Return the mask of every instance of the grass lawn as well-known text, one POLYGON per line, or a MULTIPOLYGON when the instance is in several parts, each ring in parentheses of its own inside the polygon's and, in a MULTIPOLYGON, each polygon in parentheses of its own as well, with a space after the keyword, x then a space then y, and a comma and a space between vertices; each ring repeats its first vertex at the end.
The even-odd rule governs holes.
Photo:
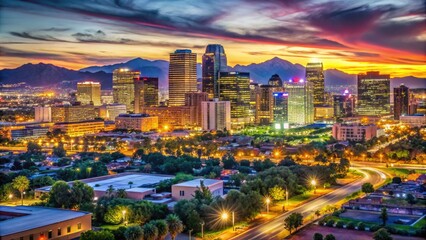
POLYGON ((383 170, 388 172, 394 176, 406 176, 410 174, 410 172, 413 172, 422 174, 426 174, 426 169, 413 169, 395 168, 383 168, 383 170))

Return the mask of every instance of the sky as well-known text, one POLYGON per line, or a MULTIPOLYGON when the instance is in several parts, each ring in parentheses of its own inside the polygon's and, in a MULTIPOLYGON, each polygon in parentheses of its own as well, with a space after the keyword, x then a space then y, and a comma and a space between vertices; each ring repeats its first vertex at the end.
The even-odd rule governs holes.
POLYGON ((294 63, 305 65, 311 61, 322 61, 326 69, 335 68, 350 73, 358 73, 370 70, 378 70, 396 77, 409 76, 426 77, 426 3, 422 0, 271 0, 93 0, 1 0, 0 5, 0 68, 14 68, 29 62, 36 63, 40 62, 49 63, 72 69, 78 69, 94 65, 103 65, 126 61, 136 57, 154 60, 160 59, 168 60, 170 53, 179 48, 188 48, 197 53, 199 62, 207 44, 218 43, 224 45, 229 65, 257 63, 265 61, 276 56, 294 63))

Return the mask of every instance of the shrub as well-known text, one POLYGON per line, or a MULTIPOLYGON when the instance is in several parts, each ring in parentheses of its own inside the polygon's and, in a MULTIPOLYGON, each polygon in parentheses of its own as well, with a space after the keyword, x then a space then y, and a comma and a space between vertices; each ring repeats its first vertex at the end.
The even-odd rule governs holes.
POLYGON ((333 219, 331 219, 327 221, 326 226, 331 227, 333 227, 335 222, 333 219))
POLYGON ((329 234, 325 236, 324 240, 336 240, 335 236, 333 234, 329 234))
POLYGON ((318 223, 320 226, 324 226, 324 225, 326 222, 327 221, 323 218, 319 220, 318 223))
POLYGON ((339 228, 343 228, 344 224, 344 222, 343 221, 339 221, 336 223, 336 227, 339 228))
POLYGON ((323 240, 323 235, 320 233, 315 233, 313 237, 313 240, 323 240))
POLYGON ((397 229, 396 234, 406 236, 410 235, 408 231, 404 229, 397 229))
POLYGON ((346 226, 347 229, 355 229, 355 223, 353 222, 349 222, 346 226))
POLYGON ((365 230, 365 223, 361 222, 360 223, 359 222, 357 226, 358 230, 363 231, 365 230))
POLYGON ((383 227, 379 225, 372 225, 370 228, 371 233, 372 232, 375 232, 381 228, 383 227))

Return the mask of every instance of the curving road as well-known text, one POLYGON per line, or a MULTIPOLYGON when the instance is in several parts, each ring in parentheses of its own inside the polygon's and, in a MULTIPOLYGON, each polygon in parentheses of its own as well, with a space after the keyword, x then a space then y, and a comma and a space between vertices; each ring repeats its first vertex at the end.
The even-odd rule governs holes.
POLYGON ((275 218, 268 222, 248 230, 230 239, 235 240, 246 240, 253 239, 260 240, 279 239, 278 236, 284 229, 283 225, 284 219, 294 212, 299 212, 305 217, 326 205, 335 204, 353 192, 360 190, 362 184, 368 182, 372 183, 374 185, 384 182, 386 178, 386 174, 376 169, 368 167, 356 168, 366 176, 359 180, 344 186, 334 191, 298 207, 275 218))

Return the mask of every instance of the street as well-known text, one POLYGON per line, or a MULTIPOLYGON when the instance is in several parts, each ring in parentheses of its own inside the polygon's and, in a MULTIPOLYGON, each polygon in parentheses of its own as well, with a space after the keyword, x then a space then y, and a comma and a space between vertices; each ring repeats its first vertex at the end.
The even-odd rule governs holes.
POLYGON ((277 217, 269 222, 263 224, 253 228, 239 235, 232 238, 232 240, 265 239, 278 239, 278 235, 283 231, 287 231, 284 228, 284 219, 294 212, 299 212, 305 217, 327 205, 334 204, 338 202, 355 191, 360 190, 362 183, 369 182, 375 185, 381 183, 386 179, 386 175, 377 169, 365 167, 367 168, 357 168, 357 170, 362 171, 365 175, 365 177, 359 180, 344 186, 332 192, 296 208, 277 217))

